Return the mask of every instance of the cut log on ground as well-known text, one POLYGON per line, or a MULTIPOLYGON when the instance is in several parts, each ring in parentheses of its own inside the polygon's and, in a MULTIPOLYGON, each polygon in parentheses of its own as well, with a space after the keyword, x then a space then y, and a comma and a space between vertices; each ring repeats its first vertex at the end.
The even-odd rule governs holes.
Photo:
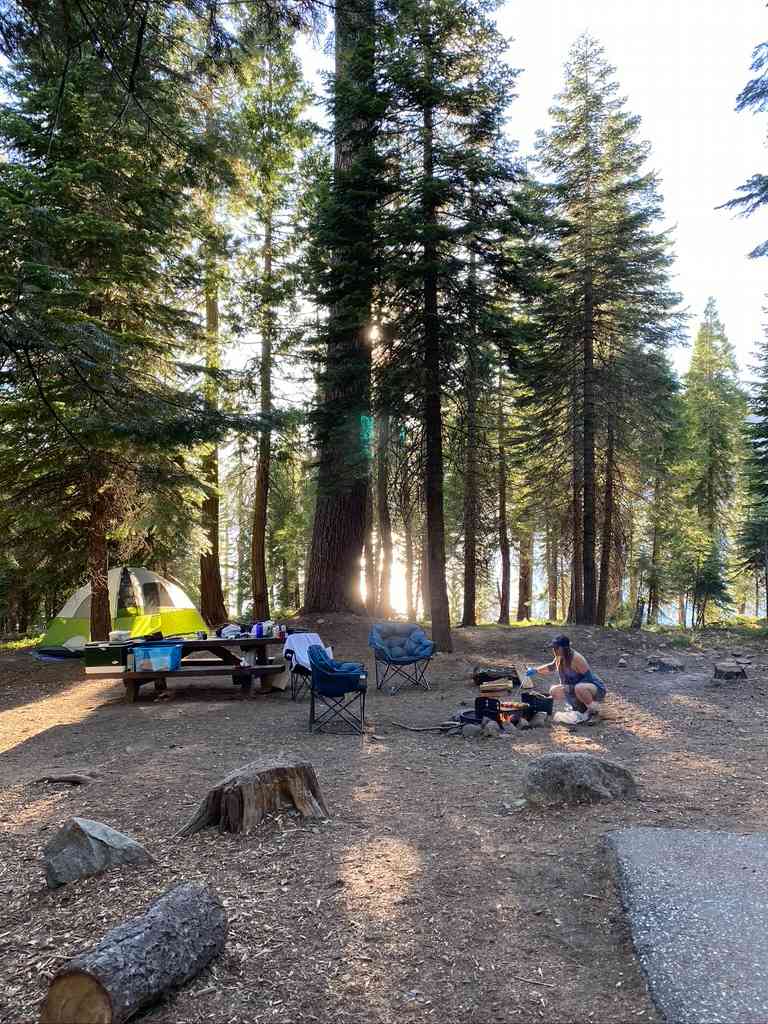
POLYGON ((724 662, 715 664, 714 679, 732 680, 740 678, 745 680, 747 677, 746 669, 741 665, 735 662, 724 662))
POLYGON ((142 915, 112 930, 92 950, 77 957, 55 975, 42 1009, 41 1024, 122 1024, 141 1009, 154 1003, 165 994, 186 984, 201 972, 223 949, 227 934, 227 916, 219 898, 207 887, 188 883, 177 886, 159 899, 142 915))
POLYGON ((208 793, 192 820, 179 832, 178 836, 189 836, 207 827, 217 826, 220 832, 247 832, 257 827, 266 816, 294 806, 304 818, 327 818, 328 813, 313 766, 308 763, 291 764, 277 763, 252 763, 228 775, 208 793))

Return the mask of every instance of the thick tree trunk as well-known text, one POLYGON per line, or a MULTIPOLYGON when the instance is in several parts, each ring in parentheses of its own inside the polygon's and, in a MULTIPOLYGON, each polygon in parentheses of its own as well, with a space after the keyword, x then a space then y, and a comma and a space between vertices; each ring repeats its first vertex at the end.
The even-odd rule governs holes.
POLYGON ((73 959, 53 977, 41 1014, 41 1024, 122 1024, 142 1009, 191 981, 223 950, 227 935, 227 915, 219 898, 206 886, 186 883, 177 886, 159 899, 143 914, 110 931, 92 950, 73 959))
POLYGON ((500 608, 498 622, 504 625, 510 625, 511 556, 508 521, 507 502, 508 477, 506 455, 506 422, 503 389, 503 372, 499 370, 497 409, 498 457, 498 502, 499 514, 498 525, 501 568, 501 577, 499 597, 500 608))
POLYGON ((596 622, 600 625, 605 625, 607 612, 611 572, 611 556, 614 545, 614 534, 615 438, 613 425, 609 424, 607 434, 604 503, 604 511, 602 528, 601 547, 600 574, 596 613, 596 622))
POLYGON ((94 641, 107 639, 112 626, 112 620, 109 601, 108 572, 108 555, 107 536, 112 510, 112 496, 101 474, 92 474, 89 483, 89 515, 87 525, 87 569, 88 581, 91 588, 90 615, 90 639, 94 641))
POLYGON ((434 173, 434 110, 427 103, 423 109, 423 168, 424 180, 423 203, 425 228, 423 290, 423 325, 425 385, 424 416, 426 450, 425 465, 425 489, 432 638, 439 651, 452 651, 450 616, 446 583, 444 522, 440 329, 438 306, 437 252, 433 235, 437 220, 434 173))
POLYGON ((532 616, 533 584, 534 535, 532 530, 526 529, 520 532, 519 543, 519 559, 518 598, 516 620, 520 621, 529 620, 532 616))
POLYGON ((583 468, 581 445, 581 433, 579 428, 576 395, 576 389, 574 385, 572 435, 573 445, 572 468, 572 489, 571 512, 572 547, 571 589, 567 619, 571 622, 581 622, 583 618, 584 588, 583 571, 583 468))
POLYGON ((377 569, 374 551, 374 527, 375 527, 372 490, 369 489, 367 498, 366 521, 363 550, 364 564, 365 592, 366 592, 365 605, 368 614, 372 616, 376 614, 377 600, 377 569))
POLYGON ((594 314, 591 279, 586 289, 585 306, 585 319, 583 341, 583 418, 582 422, 583 460, 583 501, 582 520, 583 606, 580 621, 586 624, 594 623, 596 616, 596 584, 595 561, 596 527, 595 448, 595 380, 594 357, 594 314))
POLYGON ((280 813, 285 807, 296 808, 304 818, 326 818, 328 813, 313 766, 308 763, 289 764, 276 762, 258 763, 249 764, 229 774, 206 795, 193 818, 177 834, 182 837, 190 836, 206 828, 216 826, 220 832, 249 832, 258 826, 267 815, 280 813))
MULTIPOLYGON (((201 615, 209 626, 216 627, 227 621, 228 616, 223 593, 219 553, 219 535, 220 527, 218 450, 215 445, 208 448, 202 461, 202 480, 210 490, 202 505, 201 524, 208 543, 208 551, 200 555, 200 597, 201 615)), ((219 316, 218 285, 216 281, 216 268, 211 258, 206 269, 205 294, 206 322, 206 367, 211 370, 218 370, 220 361, 219 352, 219 316)), ((209 380, 206 385, 207 398, 215 405, 217 399, 217 387, 214 381, 209 380)))
MULTIPOLYGON (((254 497, 253 520, 251 547, 251 563, 253 614, 254 620, 269 620, 270 612, 266 565, 266 539, 270 475, 271 437, 269 422, 272 411, 272 397, 271 376, 273 348, 275 337, 276 315, 269 303, 265 303, 261 319, 260 410, 264 423, 259 439, 259 448, 254 497)), ((265 218, 265 228, 263 254, 263 286, 268 294, 272 287, 273 265, 273 230, 272 213, 270 209, 265 218)))
POLYGON ((475 362, 474 339, 471 339, 467 362, 465 390, 466 404, 466 443, 464 485, 463 518, 464 532, 464 562, 462 626, 476 626, 477 554, 478 506, 478 435, 477 412, 477 374, 475 362))
POLYGON ((378 607, 380 616, 388 619, 392 616, 391 597, 391 579, 393 556, 392 526, 389 505, 389 464, 390 418, 386 412, 379 417, 377 464, 377 502, 379 533, 382 548, 379 567, 378 607))
MULTIPOLYGON (((305 612, 361 610, 360 565, 364 542, 370 471, 369 437, 371 352, 369 336, 373 287, 373 261, 364 267, 358 259, 355 278, 350 284, 340 269, 345 295, 330 312, 325 380, 321 382, 321 404, 319 422, 317 496, 306 578, 305 612)), ((338 200, 338 224, 344 243, 333 258, 335 266, 343 267, 353 243, 357 252, 372 252, 373 210, 375 201, 371 189, 365 199, 362 176, 368 173, 361 162, 372 145, 376 125, 369 111, 374 72, 374 6, 372 0, 340 0, 335 9, 335 139, 333 191, 338 200), (346 199, 350 186, 355 190, 357 201, 351 206, 346 199)))

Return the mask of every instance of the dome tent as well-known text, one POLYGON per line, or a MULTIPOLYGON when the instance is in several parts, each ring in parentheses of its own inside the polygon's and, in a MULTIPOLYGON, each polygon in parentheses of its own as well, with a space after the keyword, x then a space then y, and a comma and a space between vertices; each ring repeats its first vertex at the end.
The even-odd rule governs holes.
MULTIPOLYGON (((109 603, 113 629, 129 630, 132 636, 142 636, 159 630, 165 635, 190 633, 207 628, 191 600, 178 585, 145 568, 119 567, 108 571, 109 603)), ((65 647, 71 650, 81 649, 90 638, 90 612, 91 588, 88 583, 71 595, 58 614, 50 623, 40 648, 65 647)))

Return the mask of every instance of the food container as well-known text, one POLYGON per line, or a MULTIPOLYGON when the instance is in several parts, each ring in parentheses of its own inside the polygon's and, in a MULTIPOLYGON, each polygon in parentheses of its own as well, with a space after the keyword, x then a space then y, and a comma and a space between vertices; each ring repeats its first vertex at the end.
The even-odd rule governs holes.
POLYGON ((132 649, 134 660, 134 671, 140 672, 161 671, 174 671, 178 669, 181 662, 182 652, 182 644, 156 645, 149 646, 135 645, 132 649))

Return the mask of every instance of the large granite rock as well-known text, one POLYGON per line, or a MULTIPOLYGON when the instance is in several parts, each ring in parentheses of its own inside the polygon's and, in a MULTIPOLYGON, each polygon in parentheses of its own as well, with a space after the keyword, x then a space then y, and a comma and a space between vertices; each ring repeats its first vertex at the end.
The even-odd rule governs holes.
POLYGON ((624 797, 635 797, 637 792, 634 778, 628 770, 608 760, 588 754, 576 753, 549 753, 529 762, 524 779, 524 796, 531 803, 543 805, 590 803, 624 797))
POLYGON ((47 885, 53 889, 68 882, 98 874, 112 867, 124 864, 150 863, 154 860, 144 847, 128 836, 100 822, 82 818, 74 817, 65 823, 56 835, 48 842, 43 851, 47 885))

